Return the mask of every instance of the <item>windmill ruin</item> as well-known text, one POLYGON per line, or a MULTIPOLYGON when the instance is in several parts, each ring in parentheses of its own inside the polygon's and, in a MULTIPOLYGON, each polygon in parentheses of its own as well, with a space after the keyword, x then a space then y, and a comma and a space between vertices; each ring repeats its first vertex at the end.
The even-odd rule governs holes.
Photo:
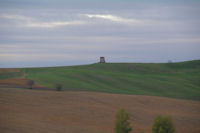
POLYGON ((105 63, 105 57, 100 57, 100 63, 105 63))

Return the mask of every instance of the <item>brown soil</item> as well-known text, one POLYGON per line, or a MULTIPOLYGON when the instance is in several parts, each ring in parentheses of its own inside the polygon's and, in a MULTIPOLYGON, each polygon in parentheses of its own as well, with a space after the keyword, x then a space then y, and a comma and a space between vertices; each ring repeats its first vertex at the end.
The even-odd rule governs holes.
MULTIPOLYGON (((16 87, 27 88, 31 87, 28 85, 28 81, 30 80, 23 78, 11 78, 7 79, 0 79, 0 87, 4 86, 5 87, 16 87)), ((32 88, 43 89, 43 88, 48 89, 44 87, 36 83, 32 86, 34 87, 32 88)))
POLYGON ((1 79, 0 81, 0 85, 8 85, 13 86, 11 85, 16 86, 24 86, 22 87, 28 86, 27 83, 28 85, 28 80, 23 78, 10 78, 8 79, 1 79))
POLYGON ((147 96, 125 95, 111 94, 87 92, 60 92, 52 91, 30 90, 11 88, 0 88, 0 132, 3 133, 112 133, 114 125, 114 114, 122 107, 128 111, 131 115, 131 121, 133 129, 133 133, 150 133, 154 118, 158 115, 171 116, 176 124, 176 133, 200 133, 200 102, 198 101, 181 100, 157 97, 147 96))
POLYGON ((14 68, 1 68, 0 71, 0 73, 11 72, 20 72, 20 69, 14 68))

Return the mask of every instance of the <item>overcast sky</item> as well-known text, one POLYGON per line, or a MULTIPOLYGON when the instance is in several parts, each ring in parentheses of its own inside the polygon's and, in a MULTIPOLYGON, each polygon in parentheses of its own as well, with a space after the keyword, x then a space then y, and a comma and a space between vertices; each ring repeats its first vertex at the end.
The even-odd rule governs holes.
POLYGON ((72 65, 88 64, 98 62, 100 56, 104 56, 108 62, 167 62, 168 60, 177 61, 182 61, 200 59, 200 0, 0 0, 0 67, 34 67, 49 66, 72 65))

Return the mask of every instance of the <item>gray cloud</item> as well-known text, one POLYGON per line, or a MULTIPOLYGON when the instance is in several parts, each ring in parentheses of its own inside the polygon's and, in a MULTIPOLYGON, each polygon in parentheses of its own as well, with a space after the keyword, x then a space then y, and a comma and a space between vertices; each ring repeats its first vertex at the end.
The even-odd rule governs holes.
POLYGON ((79 0, 66 3, 66 1, 58 2, 52 1, 44 6, 45 1, 31 1, 27 2, 20 0, 20 5, 10 3, 3 1, 5 6, 0 9, 0 67, 13 67, 36 66, 71 65, 92 63, 98 61, 99 56, 106 56, 107 61, 116 62, 167 62, 167 60, 180 61, 200 58, 200 30, 199 28, 200 18, 198 14, 200 2, 192 1, 188 2, 184 1, 183 2, 175 1, 164 2, 158 1, 154 3, 147 1, 128 1, 126 2, 118 1, 113 4, 113 1, 102 2, 98 1, 96 5, 88 1, 81 5, 79 0), (33 4, 29 3, 36 3, 38 8, 33 4), (99 5, 105 5, 100 8, 99 5))
POLYGON ((38 20, 34 18, 24 16, 20 15, 16 15, 10 14, 12 15, 8 14, 10 15, 2 14, 4 15, 0 15, 0 18, 8 19, 12 19, 14 21, 19 21, 18 25, 19 24, 21 26, 33 28, 54 28, 63 26, 74 25, 81 25, 86 23, 83 21, 57 21, 43 22, 38 20))

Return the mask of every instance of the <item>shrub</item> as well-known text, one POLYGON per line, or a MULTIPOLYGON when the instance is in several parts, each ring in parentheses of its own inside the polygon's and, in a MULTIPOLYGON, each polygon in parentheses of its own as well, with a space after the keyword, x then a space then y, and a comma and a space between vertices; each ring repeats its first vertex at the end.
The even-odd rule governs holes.
POLYGON ((171 118, 172 117, 165 117, 159 116, 155 118, 154 123, 152 129, 153 133, 174 133, 175 129, 175 126, 171 118))
POLYGON ((62 89, 62 85, 60 84, 56 84, 56 89, 57 91, 61 91, 62 89))
POLYGON ((130 120, 130 116, 124 109, 120 109, 119 112, 116 113, 115 120, 115 129, 114 127, 115 133, 129 133, 132 129, 130 125, 129 118, 130 120))
POLYGON ((32 89, 34 84, 34 80, 28 80, 28 85, 30 89, 32 89))

